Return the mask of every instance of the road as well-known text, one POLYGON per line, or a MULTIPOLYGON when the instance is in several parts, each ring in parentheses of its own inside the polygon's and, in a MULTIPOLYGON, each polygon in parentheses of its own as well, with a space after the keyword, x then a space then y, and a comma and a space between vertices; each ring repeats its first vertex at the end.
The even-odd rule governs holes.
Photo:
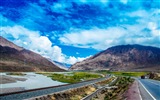
POLYGON ((14 94, 4 95, 0 95, 0 100, 20 100, 27 99, 35 97, 44 95, 53 94, 53 93, 67 90, 80 87, 96 83, 97 82, 99 82, 107 79, 108 78, 110 77, 108 76, 106 77, 101 78, 94 80, 88 81, 75 84, 66 85, 57 87, 50 88, 37 90, 25 92, 22 92, 14 94))
POLYGON ((142 100, 160 100, 160 81, 153 80, 149 79, 138 79, 139 85, 139 89, 141 93, 142 100))

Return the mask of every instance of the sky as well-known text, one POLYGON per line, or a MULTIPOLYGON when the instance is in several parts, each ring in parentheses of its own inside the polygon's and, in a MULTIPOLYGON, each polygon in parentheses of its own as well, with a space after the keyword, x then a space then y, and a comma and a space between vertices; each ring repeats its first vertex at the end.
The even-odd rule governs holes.
POLYGON ((160 47, 160 1, 156 0, 2 0, 0 4, 0 22, 1 26, 0 31, 0 36, 1 36, 11 41, 17 45, 33 51, 49 59, 65 63, 72 64, 76 62, 81 61, 97 53, 110 47, 118 45, 137 44, 158 47, 160 47))

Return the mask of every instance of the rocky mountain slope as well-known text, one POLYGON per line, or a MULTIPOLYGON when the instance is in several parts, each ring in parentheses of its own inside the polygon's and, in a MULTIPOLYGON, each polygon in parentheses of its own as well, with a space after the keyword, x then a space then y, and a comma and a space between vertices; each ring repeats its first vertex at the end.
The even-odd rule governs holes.
POLYGON ((130 71, 150 71, 159 70, 160 68, 160 48, 153 47, 149 46, 133 45, 119 45, 121 46, 117 46, 109 48, 108 49, 101 52, 81 62, 79 62, 71 66, 70 70, 90 70, 105 69, 119 71, 117 70, 130 71))
POLYGON ((20 71, 24 71, 22 72, 31 71, 29 72, 34 71, 62 71, 64 70, 58 67, 48 60, 40 55, 31 51, 18 46, 7 40, 0 36, 0 71, 3 72, 20 71))
POLYGON ((62 63, 57 61, 53 61, 53 63, 62 69, 67 70, 70 68, 71 64, 62 63))

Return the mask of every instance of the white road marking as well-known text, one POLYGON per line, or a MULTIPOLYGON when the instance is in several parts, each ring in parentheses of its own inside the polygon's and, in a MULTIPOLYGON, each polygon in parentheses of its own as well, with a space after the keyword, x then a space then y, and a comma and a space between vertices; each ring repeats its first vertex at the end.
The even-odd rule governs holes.
POLYGON ((156 100, 151 94, 140 81, 138 79, 139 82, 148 93, 153 99, 154 100, 156 100))
POLYGON ((141 96, 139 88, 138 89, 140 100, 142 100, 142 96, 141 96))

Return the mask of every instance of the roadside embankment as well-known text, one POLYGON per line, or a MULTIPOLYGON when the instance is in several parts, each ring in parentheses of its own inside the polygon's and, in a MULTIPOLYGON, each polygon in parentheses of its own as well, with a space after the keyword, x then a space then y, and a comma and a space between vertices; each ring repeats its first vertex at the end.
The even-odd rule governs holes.
POLYGON ((127 89, 128 91, 129 86, 132 84, 133 80, 132 78, 128 77, 119 77, 116 79, 117 80, 112 83, 113 84, 108 85, 115 88, 106 88, 101 91, 100 91, 95 95, 93 95, 95 96, 91 98, 94 100, 123 100, 125 99, 124 94, 127 89))
POLYGON ((124 94, 125 100, 142 100, 142 99, 139 89, 137 80, 136 79, 133 83, 124 94))
POLYGON ((104 80, 100 82, 95 83, 95 84, 83 86, 78 88, 71 89, 64 91, 48 95, 41 96, 29 99, 32 100, 43 100, 41 99, 46 100, 80 100, 88 95, 89 95, 95 92, 98 88, 107 83, 109 83, 114 79, 112 76, 111 78, 104 80))

